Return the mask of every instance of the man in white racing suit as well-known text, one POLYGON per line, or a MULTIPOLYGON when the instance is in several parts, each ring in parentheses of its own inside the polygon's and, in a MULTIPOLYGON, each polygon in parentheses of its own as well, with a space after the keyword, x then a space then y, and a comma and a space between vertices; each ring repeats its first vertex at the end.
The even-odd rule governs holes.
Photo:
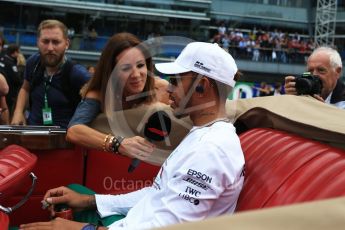
POLYGON ((163 164, 152 186, 137 191, 122 195, 85 195, 77 193, 66 187, 62 187, 49 190, 44 197, 45 201, 53 206, 60 203, 64 203, 75 209, 96 209, 101 217, 117 214, 127 215, 126 217, 107 226, 97 226, 96 224, 75 222, 58 218, 52 221, 21 225, 20 229, 81 229, 85 230, 92 229, 147 229, 185 222, 196 221, 225 214, 233 214, 244 180, 244 168, 245 162, 239 139, 233 126, 226 116, 225 104, 228 95, 235 84, 238 69, 232 56, 216 44, 194 42, 187 45, 176 60, 171 63, 155 64, 158 71, 171 76, 168 90, 174 115, 178 117, 189 116, 194 126, 187 135, 163 164))

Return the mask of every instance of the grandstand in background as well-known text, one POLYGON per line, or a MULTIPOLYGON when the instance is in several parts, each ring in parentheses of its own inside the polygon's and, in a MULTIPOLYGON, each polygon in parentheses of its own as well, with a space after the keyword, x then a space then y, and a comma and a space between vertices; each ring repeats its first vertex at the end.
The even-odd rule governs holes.
MULTIPOLYGON (((317 1, 293 0, 86 0, 82 1, 70 0, 0 0, 0 28, 8 43, 16 43, 20 44, 25 55, 29 55, 36 51, 36 28, 41 20, 51 18, 63 21, 70 28, 71 48, 68 53, 73 59, 86 64, 95 63, 107 39, 114 33, 125 31, 130 32, 145 40, 151 36, 181 36, 200 41, 212 41, 219 32, 219 28, 223 25, 229 33, 238 31, 247 36, 253 32, 260 30, 268 32, 281 31, 290 36, 298 36, 301 40, 306 41, 313 38, 316 14, 317 1), (97 34, 90 36, 93 29, 97 34)), ((262 60, 254 61, 246 55, 236 55, 232 53, 235 57, 240 68, 244 73, 244 81, 255 81, 280 82, 286 74, 301 74, 305 68, 303 56, 299 61, 282 62, 262 60)), ((338 0, 334 44, 345 59, 345 10, 345 0, 338 0)), ((174 56, 173 46, 166 48, 170 56, 174 56)), ((156 57, 156 61, 162 60, 156 57)))

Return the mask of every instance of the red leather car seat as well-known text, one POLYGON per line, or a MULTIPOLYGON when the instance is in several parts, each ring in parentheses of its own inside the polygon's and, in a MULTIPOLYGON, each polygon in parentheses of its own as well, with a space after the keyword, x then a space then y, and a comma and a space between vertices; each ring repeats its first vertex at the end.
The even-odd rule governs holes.
MULTIPOLYGON (((8 200, 10 195, 15 192, 23 185, 23 181, 28 178, 31 172, 37 161, 37 157, 26 149, 20 146, 16 145, 11 145, 0 151, 0 206, 6 199, 8 200)), ((0 215, 0 230, 7 229, 9 224, 9 219, 6 213, 10 212, 21 206, 25 202, 24 198, 21 203, 18 204, 11 208, 8 208, 1 206, 0 215)), ((28 195, 29 196, 31 194, 32 190, 28 195)))
POLYGON ((345 151, 314 141, 279 131, 270 129, 259 128, 250 130, 240 135, 240 138, 246 161, 246 175, 243 189, 240 195, 237 207, 237 211, 255 209, 289 204, 341 196, 345 195, 344 183, 345 181, 345 151))
POLYGON ((37 157, 26 149, 20 146, 16 145, 10 145, 3 149, 0 153, 0 203, 10 196, 9 195, 18 190, 21 186, 24 178, 27 178, 35 165, 37 160, 37 157))

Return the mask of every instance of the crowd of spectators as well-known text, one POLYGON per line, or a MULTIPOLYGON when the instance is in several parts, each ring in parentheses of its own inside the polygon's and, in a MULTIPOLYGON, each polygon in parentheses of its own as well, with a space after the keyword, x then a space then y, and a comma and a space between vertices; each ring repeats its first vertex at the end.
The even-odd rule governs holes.
MULTIPOLYGON (((211 33, 210 41, 218 43, 223 48, 231 53, 231 55, 238 59, 245 59, 255 61, 285 63, 305 63, 306 59, 316 47, 313 39, 307 35, 297 33, 289 33, 280 29, 269 30, 265 31, 260 28, 247 29, 241 28, 231 28, 223 23, 216 27, 216 33, 211 33)), ((100 28, 95 25, 88 25, 83 28, 78 30, 71 27, 68 30, 68 36, 71 42, 71 49, 94 51, 101 51, 110 35, 108 31, 100 28)), ((36 42, 35 30, 29 31, 12 29, 2 27, 5 36, 9 43, 17 43, 19 37, 19 43, 24 46, 35 46, 36 42)), ((345 49, 340 48, 339 52, 344 60, 345 58, 345 49)), ((140 36, 143 40, 150 38, 153 33, 140 36)), ((197 40, 201 39, 193 38, 197 40)), ((159 35, 164 36, 164 34, 159 35)))
POLYGON ((223 25, 218 26, 218 31, 210 41, 217 43, 226 50, 232 54, 235 58, 244 59, 248 59, 254 61, 276 62, 285 63, 304 63, 308 57, 315 48, 315 43, 311 38, 299 35, 300 34, 289 34, 280 30, 276 29, 273 31, 264 31, 261 29, 254 28, 253 30, 247 32, 243 32, 243 30, 237 29, 228 29, 223 25))
MULTIPOLYGON (((307 36, 295 33, 294 34, 290 34, 279 29, 275 29, 274 31, 265 31, 255 28, 251 30, 240 28, 229 28, 223 24, 219 26, 215 35, 211 37, 211 42, 215 42, 225 49, 229 51, 232 55, 238 59, 246 59, 254 61, 276 62, 285 63, 304 63, 306 59, 315 47, 314 40, 307 36)), ((71 48, 92 51, 101 51, 109 37, 104 31, 94 26, 85 26, 82 31, 75 30, 72 26, 68 30, 68 36, 71 41, 71 48)), ((21 45, 35 45, 36 38, 33 32, 29 34, 25 32, 19 32, 21 36, 15 35, 17 30, 12 30, 8 33, 8 29, 4 29, 4 33, 10 43, 15 43, 17 38, 19 36, 21 45)), ((151 34, 147 34, 146 38, 149 38, 151 34)))

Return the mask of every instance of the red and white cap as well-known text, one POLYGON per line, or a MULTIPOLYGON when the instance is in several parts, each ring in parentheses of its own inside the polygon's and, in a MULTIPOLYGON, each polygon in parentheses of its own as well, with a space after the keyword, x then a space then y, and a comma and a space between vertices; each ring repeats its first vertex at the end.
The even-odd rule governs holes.
POLYGON ((174 62, 166 63, 159 63, 154 65, 159 72, 170 75, 179 74, 191 71, 204 75, 210 78, 223 83, 232 87, 234 87, 235 83, 234 77, 238 69, 236 63, 231 55, 216 44, 201 42, 192 42, 185 47, 177 58, 174 62))

